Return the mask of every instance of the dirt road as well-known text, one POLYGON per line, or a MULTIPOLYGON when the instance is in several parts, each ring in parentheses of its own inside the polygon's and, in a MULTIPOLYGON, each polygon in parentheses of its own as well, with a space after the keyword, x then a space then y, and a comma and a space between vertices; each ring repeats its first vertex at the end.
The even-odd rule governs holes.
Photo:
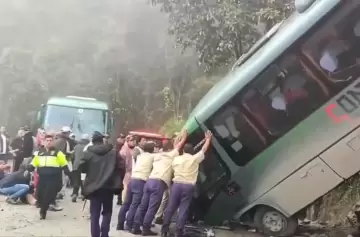
MULTIPOLYGON (((45 236, 65 236, 69 237, 73 236, 80 237, 89 237, 89 220, 83 217, 82 206, 83 202, 73 203, 70 200, 69 195, 65 198, 66 199, 58 203, 65 209, 61 212, 49 212, 47 220, 43 221, 39 220, 38 210, 34 207, 26 205, 10 205, 5 202, 3 197, 0 197, 0 236, 23 237, 38 236, 36 237, 45 236)), ((216 237, 259 237, 259 235, 242 231, 237 233, 233 233, 226 231, 216 231, 216 237)), ((112 223, 111 236, 114 237, 118 236, 125 237, 130 237, 134 235, 124 232, 119 232, 115 231, 116 217, 119 209, 116 205, 114 208, 114 214, 112 223)))

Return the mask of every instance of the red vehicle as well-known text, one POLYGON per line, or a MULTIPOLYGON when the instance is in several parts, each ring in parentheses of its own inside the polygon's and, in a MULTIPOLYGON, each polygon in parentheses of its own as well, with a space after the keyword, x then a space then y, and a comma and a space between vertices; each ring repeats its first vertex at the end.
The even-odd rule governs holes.
POLYGON ((162 144, 166 141, 172 139, 161 134, 148 132, 138 131, 131 131, 130 130, 129 135, 137 136, 141 138, 144 138, 148 140, 155 141, 153 142, 157 143, 161 142, 162 144))

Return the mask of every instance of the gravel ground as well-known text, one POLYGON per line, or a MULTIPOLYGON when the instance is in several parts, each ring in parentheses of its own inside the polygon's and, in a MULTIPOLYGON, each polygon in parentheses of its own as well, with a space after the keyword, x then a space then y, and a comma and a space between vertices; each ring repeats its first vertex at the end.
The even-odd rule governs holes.
MULTIPOLYGON (((87 213, 82 212, 83 202, 74 203, 70 202, 69 193, 65 199, 58 203, 65 209, 60 212, 49 212, 46 220, 44 221, 39 220, 38 209, 32 206, 26 205, 10 205, 5 202, 3 197, 0 197, 0 236, 23 237, 38 236, 74 236, 78 237, 82 236, 87 237, 89 236, 89 220, 85 217, 87 213)), ((216 237, 260 237, 258 234, 245 231, 240 231, 236 233, 227 231, 215 230, 216 237)), ((130 237, 134 235, 124 232, 118 232, 115 230, 116 218, 119 208, 114 204, 114 212, 111 231, 110 234, 113 237, 119 236, 124 237, 130 237)))

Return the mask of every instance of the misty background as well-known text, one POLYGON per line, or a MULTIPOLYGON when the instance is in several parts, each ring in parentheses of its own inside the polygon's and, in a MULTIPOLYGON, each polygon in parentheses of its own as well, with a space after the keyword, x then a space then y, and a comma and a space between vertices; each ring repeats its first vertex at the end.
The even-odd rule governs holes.
POLYGON ((291 0, 258 0, 250 1, 224 0, 220 1, 180 0, 173 1, 163 0, 31 0, 0 1, 0 124, 6 126, 13 134, 19 126, 30 123, 31 117, 50 96, 65 96, 70 95, 92 97, 109 102, 114 111, 117 131, 146 128, 156 131, 171 132, 180 128, 191 110, 212 85, 219 80, 233 63, 268 29, 275 23, 288 15, 293 5, 291 0))

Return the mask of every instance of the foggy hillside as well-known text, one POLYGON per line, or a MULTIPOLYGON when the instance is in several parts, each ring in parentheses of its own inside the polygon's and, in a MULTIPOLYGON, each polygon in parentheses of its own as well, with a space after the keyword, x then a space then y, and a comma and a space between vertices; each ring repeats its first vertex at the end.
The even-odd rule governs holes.
MULTIPOLYGON (((2 111, 0 121, 4 125, 15 127, 27 122, 24 118, 31 112, 35 111, 49 96, 58 95, 66 95, 91 96, 111 102, 119 100, 114 109, 144 110, 146 96, 151 86, 157 93, 162 91, 167 80, 156 85, 151 83, 168 74, 170 64, 166 65, 167 59, 180 55, 177 51, 173 50, 171 38, 167 34, 167 15, 160 12, 159 7, 149 5, 146 0, 66 0, 62 1, 48 0, 31 1, 27 0, 0 1, 0 73, 1 81, 0 94, 1 102, 0 107, 2 111), (132 87, 131 94, 142 95, 136 101, 127 95, 132 87), (110 93, 114 93, 116 89, 116 98, 111 98, 110 93)), ((163 97, 160 92, 159 99, 159 103, 163 103, 163 97)), ((138 115, 141 126, 145 119, 138 115)))

